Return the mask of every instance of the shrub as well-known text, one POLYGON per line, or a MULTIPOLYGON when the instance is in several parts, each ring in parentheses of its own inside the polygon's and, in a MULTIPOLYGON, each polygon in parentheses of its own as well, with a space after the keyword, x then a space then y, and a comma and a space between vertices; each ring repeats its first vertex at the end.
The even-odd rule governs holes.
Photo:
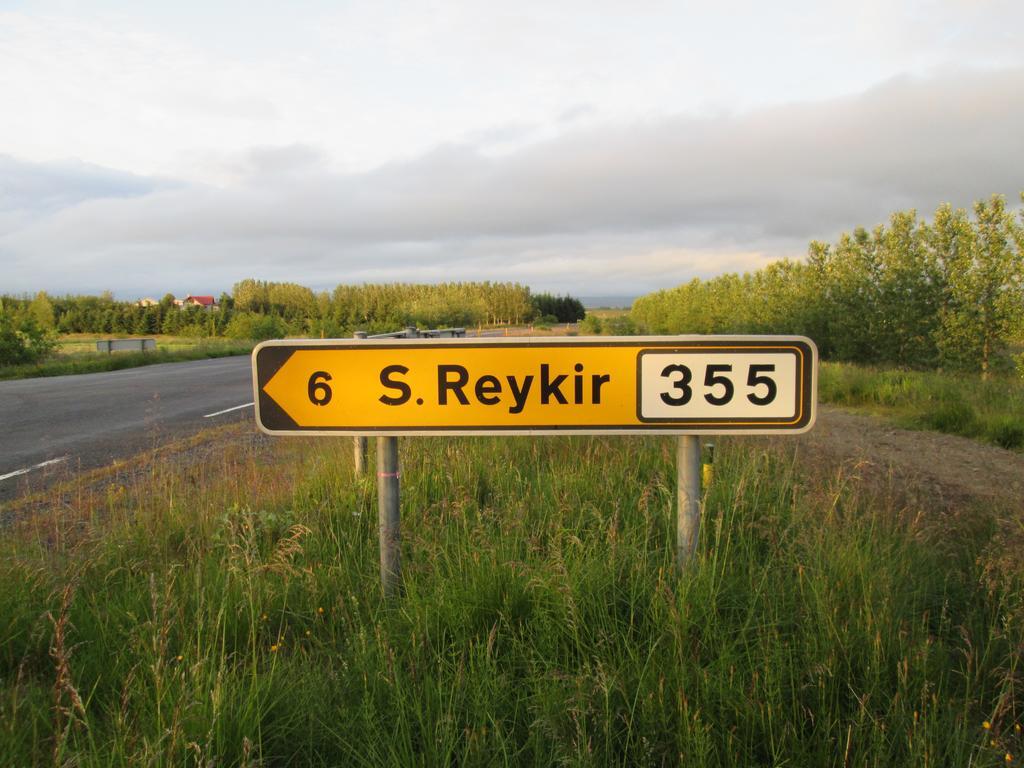
POLYGON ((38 362, 51 353, 56 345, 56 339, 53 334, 40 327, 33 317, 27 315, 18 322, 6 314, 0 314, 0 365, 12 365, 38 362))
POLYGON ((250 340, 263 340, 283 337, 287 333, 287 328, 283 320, 273 315, 261 315, 249 313, 236 313, 228 324, 225 333, 230 338, 250 340))
POLYGON ((628 315, 620 315, 607 318, 604 323, 604 332, 609 335, 619 336, 636 335, 636 326, 628 315))
POLYGON ((958 399, 939 402, 933 409, 922 412, 921 419, 923 424, 929 428, 949 434, 969 435, 973 433, 976 422, 975 409, 968 403, 958 399))
POLYGON ((594 335, 602 333, 602 322, 596 315, 588 314, 580 324, 580 330, 584 333, 594 335))
POLYGON ((1021 418, 1010 416, 1004 416, 986 427, 986 434, 992 442, 1004 448, 1013 450, 1024 447, 1024 422, 1021 418))

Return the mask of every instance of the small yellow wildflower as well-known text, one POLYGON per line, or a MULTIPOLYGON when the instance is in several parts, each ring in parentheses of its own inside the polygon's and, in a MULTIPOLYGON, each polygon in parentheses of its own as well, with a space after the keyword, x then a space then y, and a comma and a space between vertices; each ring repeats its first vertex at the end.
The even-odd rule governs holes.
POLYGON ((995 747, 997 746, 997 742, 995 739, 991 739, 993 740, 990 740, 990 746, 995 747))
POLYGON ((319 606, 317 610, 318 614, 323 615, 324 613, 324 608, 319 606))
POLYGON ((992 729, 991 728, 991 723, 987 720, 982 723, 982 725, 983 729, 988 730, 992 729))
POLYGON ((1018 722, 1014 727, 1015 732, 1019 734, 1020 732, 1021 734, 1022 727, 1018 722))
POLYGON ((273 644, 270 646, 270 650, 272 653, 276 653, 279 649, 279 645, 277 644, 273 644))
POLYGON ((261 620, 263 621, 267 621, 268 619, 268 615, 265 613, 264 612, 261 616, 261 620))
POLYGON ((1012 762, 1013 758, 1012 754, 1008 752, 1004 755, 1005 762, 1009 763, 1012 762))
POLYGON ((177 655, 176 657, 176 661, 179 662, 183 661, 183 655, 177 655))
POLYGON ((311 634, 311 631, 307 629, 305 632, 305 634, 308 638, 311 634))

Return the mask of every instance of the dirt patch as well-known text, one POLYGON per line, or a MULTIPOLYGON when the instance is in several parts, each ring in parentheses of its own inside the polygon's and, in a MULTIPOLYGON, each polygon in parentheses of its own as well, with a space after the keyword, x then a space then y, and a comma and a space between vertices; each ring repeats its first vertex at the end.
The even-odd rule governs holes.
POLYGON ((825 458, 833 461, 855 463, 862 473, 890 476, 905 485, 909 493, 945 507, 956 508, 965 503, 987 503, 1009 511, 1024 511, 1024 455, 961 437, 931 432, 906 430, 894 426, 882 418, 820 405, 816 425, 811 431, 797 438, 798 451, 805 458, 825 458))

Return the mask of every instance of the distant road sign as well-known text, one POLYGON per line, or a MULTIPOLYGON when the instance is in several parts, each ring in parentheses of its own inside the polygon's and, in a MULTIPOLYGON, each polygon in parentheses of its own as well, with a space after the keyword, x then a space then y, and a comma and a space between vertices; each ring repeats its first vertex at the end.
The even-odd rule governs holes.
POLYGON ((554 337, 497 339, 268 341, 256 346, 252 358, 257 423, 264 433, 282 435, 599 434, 737 434, 798 433, 810 429, 816 416, 817 352, 813 342, 803 337, 761 336, 682 336, 678 337, 554 337))

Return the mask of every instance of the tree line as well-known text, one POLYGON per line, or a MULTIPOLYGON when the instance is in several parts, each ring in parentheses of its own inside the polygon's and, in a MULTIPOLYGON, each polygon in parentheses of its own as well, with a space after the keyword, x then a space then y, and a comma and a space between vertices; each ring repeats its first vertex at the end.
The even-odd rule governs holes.
POLYGON ((752 273, 723 275, 706 281, 699 280, 643 296, 632 305, 631 318, 639 331, 651 333, 795 333, 814 339, 823 357, 851 362, 976 371, 987 377, 995 369, 1011 366, 1014 347, 1024 344, 1024 211, 1015 216, 1000 195, 973 204, 973 214, 942 204, 929 223, 912 210, 894 213, 887 224, 842 234, 836 243, 811 242, 806 261, 782 260, 752 273))
POLYGON ((52 350, 54 334, 79 333, 224 337, 255 340, 287 336, 348 337, 356 330, 387 333, 409 325, 429 328, 523 323, 538 320, 569 323, 583 318, 585 311, 578 299, 546 293, 533 294, 527 286, 504 282, 456 282, 436 284, 391 283, 387 284, 338 285, 332 292, 317 292, 299 284, 243 279, 234 285, 231 293, 221 293, 218 310, 176 306, 173 294, 166 294, 156 305, 142 306, 137 302, 117 301, 108 293, 98 296, 51 296, 41 291, 37 296, 0 296, 0 364, 32 361, 52 350))

